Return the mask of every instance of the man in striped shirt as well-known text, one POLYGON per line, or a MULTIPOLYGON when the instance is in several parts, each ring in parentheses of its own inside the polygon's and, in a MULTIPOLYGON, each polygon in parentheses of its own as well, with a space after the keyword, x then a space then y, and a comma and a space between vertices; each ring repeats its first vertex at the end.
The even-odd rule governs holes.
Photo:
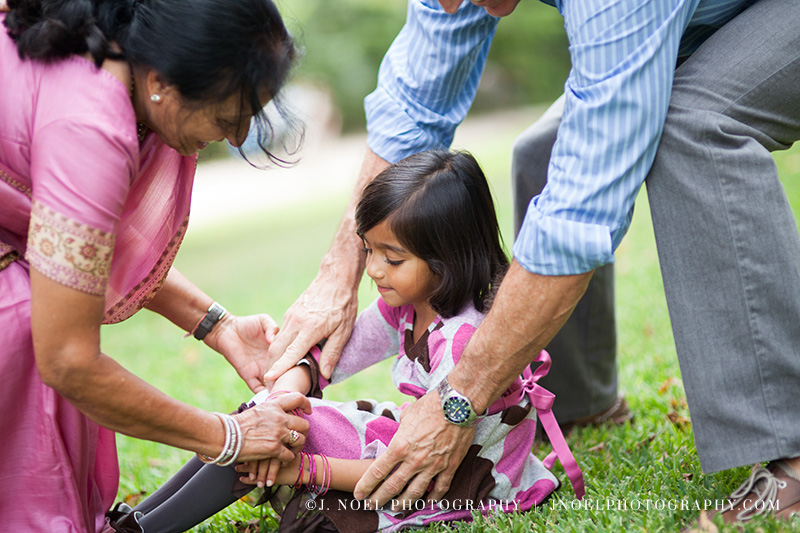
MULTIPOLYGON (((555 137, 544 190, 528 204, 514 247, 514 260, 490 312, 449 378, 450 386, 482 413, 559 330, 585 291, 593 272, 613 262, 613 254, 629 227, 636 194, 646 180, 669 309, 701 463, 708 472, 764 461, 774 462, 752 475, 756 486, 800 487, 800 410, 792 398, 800 386, 800 238, 769 151, 790 147, 800 136, 800 4, 794 0, 551 0, 565 18, 572 62, 560 116, 536 129, 555 137)), ((351 212, 361 188, 388 163, 424 149, 448 147, 472 102, 499 17, 511 14, 520 0, 409 0, 408 20, 382 62, 377 90, 367 97, 368 148, 353 201, 316 280, 287 314, 283 331, 271 349, 271 358, 286 353, 273 371, 292 365, 321 333, 329 337, 323 365, 334 363, 355 314, 353 295, 335 296, 335 288, 356 288, 363 264, 357 256, 351 212)), ((357 488, 355 496, 387 501, 392 497, 419 499, 434 479, 432 499, 442 498, 472 438, 472 430, 445 421, 437 394, 430 393, 410 408, 387 452, 374 463, 357 488)), ((528 136, 522 136, 517 151, 523 164, 528 136)))

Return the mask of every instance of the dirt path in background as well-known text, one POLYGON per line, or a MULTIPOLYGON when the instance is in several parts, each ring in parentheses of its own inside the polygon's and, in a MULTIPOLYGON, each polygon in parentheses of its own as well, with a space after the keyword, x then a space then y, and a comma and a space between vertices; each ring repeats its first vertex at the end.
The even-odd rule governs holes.
MULTIPOLYGON (((275 206, 299 205, 308 197, 322 198, 343 194, 347 195, 351 191, 366 148, 366 134, 314 139, 312 136, 302 151, 300 163, 291 168, 255 169, 241 159, 233 158, 202 162, 198 166, 192 201, 191 227, 195 229, 212 226, 221 220, 258 213, 275 206)), ((467 149, 485 141, 487 132, 496 131, 521 132, 543 112, 543 106, 506 111, 467 118, 457 131, 453 146, 467 149)))

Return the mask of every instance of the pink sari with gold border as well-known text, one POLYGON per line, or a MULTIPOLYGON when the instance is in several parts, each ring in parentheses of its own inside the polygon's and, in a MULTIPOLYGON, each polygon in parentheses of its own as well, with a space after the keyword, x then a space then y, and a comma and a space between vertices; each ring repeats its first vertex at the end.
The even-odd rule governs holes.
POLYGON ((80 57, 49 64, 20 60, 10 39, 2 31, 0 41, 0 255, 0 443, 0 531, 51 532, 83 532, 100 530, 104 515, 116 497, 119 478, 114 433, 99 426, 42 383, 35 364, 30 327, 30 267, 76 290, 106 296, 105 323, 120 322, 142 308, 161 286, 186 230, 196 159, 180 156, 152 133, 139 148, 134 114, 126 88, 114 77, 80 57))

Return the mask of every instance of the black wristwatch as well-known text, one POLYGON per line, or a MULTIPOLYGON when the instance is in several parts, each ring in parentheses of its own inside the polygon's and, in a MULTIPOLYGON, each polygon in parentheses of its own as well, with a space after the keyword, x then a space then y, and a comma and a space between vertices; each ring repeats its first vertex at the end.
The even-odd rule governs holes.
POLYGON ((205 337, 218 322, 224 317, 227 312, 226 309, 216 302, 213 302, 207 311, 207 313, 202 319, 193 332, 193 336, 198 340, 203 340, 205 337))
POLYGON ((469 427, 474 425, 486 415, 478 415, 472 405, 469 399, 452 388, 446 378, 439 383, 437 388, 440 398, 442 408, 445 419, 449 422, 462 427, 469 427))

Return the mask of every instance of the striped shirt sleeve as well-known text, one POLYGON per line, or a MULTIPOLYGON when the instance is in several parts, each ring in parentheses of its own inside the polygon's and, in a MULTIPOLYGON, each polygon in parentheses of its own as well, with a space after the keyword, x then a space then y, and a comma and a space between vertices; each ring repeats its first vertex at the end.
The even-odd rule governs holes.
MULTIPOLYGON (((614 252, 630 226, 635 198, 653 162, 665 120, 677 58, 693 51, 702 41, 755 0, 545 0, 556 6, 564 17, 573 67, 565 86, 565 110, 548 173, 548 184, 541 195, 532 200, 514 248, 514 256, 527 270, 548 276, 584 273, 614 260, 614 252)), ((466 0, 455 15, 444 14, 436 0, 409 0, 407 21, 381 65, 378 88, 364 100, 368 123, 368 146, 390 163, 427 148, 449 148, 454 132, 472 103, 498 20, 466 0)))
POLYGON ((466 1, 454 15, 447 14, 441 8, 437 0, 409 0, 406 24, 390 47, 381 64, 377 89, 364 100, 368 126, 368 145, 373 152, 392 163, 425 149, 445 149, 450 146, 457 126, 462 122, 474 99, 498 19, 487 15, 485 10, 466 1))
POLYGON ((570 42, 572 66, 565 88, 565 109, 548 171, 548 184, 540 196, 531 202, 514 248, 515 257, 527 270, 546 275, 561 275, 582 273, 613 261, 613 254, 630 225, 634 201, 654 158, 666 115, 679 45, 698 0, 661 0, 655 3, 637 0, 562 2, 561 8, 570 42))

